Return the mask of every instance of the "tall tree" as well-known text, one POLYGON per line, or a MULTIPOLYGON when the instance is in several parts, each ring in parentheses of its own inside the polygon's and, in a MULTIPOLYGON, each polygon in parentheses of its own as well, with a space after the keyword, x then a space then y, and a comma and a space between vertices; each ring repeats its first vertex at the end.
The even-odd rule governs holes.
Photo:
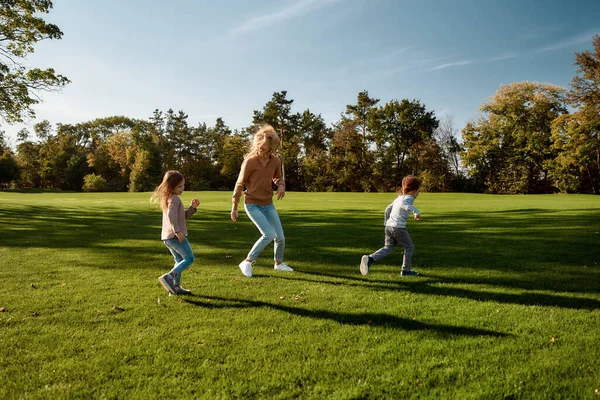
POLYGON ((532 82, 519 82, 503 86, 479 109, 485 114, 479 120, 468 125, 463 131, 465 151, 462 155, 466 166, 471 167, 471 175, 486 175, 488 191, 502 193, 534 193, 551 191, 547 167, 548 161, 554 158, 555 153, 551 147, 551 124, 554 119, 567 112, 564 99, 565 89, 557 85, 532 82), (487 172, 479 168, 488 168, 487 172))
POLYGON ((377 147, 392 154, 394 162, 393 179, 398 183, 407 172, 414 174, 418 174, 420 157, 416 151, 412 158, 413 164, 410 170, 405 169, 405 162, 413 146, 426 140, 433 138, 434 131, 439 125, 433 111, 426 111, 426 107, 417 100, 411 100, 404 99, 401 101, 393 100, 378 108, 373 120, 375 135, 375 140, 377 147))
POLYGON ((0 130, 0 186, 5 187, 11 182, 17 180, 19 172, 17 161, 14 155, 7 144, 4 137, 4 132, 0 130))
POLYGON ((379 101, 379 99, 369 97, 368 91, 365 90, 358 93, 356 105, 346 105, 346 117, 352 121, 354 126, 362 140, 362 145, 357 150, 356 158, 361 184, 365 191, 370 191, 373 187, 372 177, 373 173, 373 167, 372 156, 369 151, 369 145, 372 141, 371 128, 371 124, 373 113, 376 112, 375 106, 379 101))
POLYGON ((362 176, 358 158, 361 152, 362 145, 362 139, 356 128, 355 121, 347 119, 343 119, 334 126, 332 141, 330 149, 329 160, 327 167, 327 172, 331 177, 333 190, 337 191, 346 192, 368 191, 372 183, 371 176, 362 176))
POLYGON ((379 99, 369 97, 368 91, 365 90, 358 93, 356 105, 346 105, 346 114, 352 118, 360 132, 363 140, 363 144, 367 145, 367 133, 369 129, 369 118, 372 112, 379 101, 379 99))
POLYGON ((595 35, 592 40, 594 51, 587 50, 580 53, 576 53, 575 59, 575 63, 578 67, 577 71, 578 75, 573 78, 570 84, 570 90, 567 99, 574 105, 581 105, 593 108, 600 113, 600 35, 595 35))
POLYGON ((585 51, 581 53, 576 53, 575 63, 578 67, 578 75, 573 78, 567 98, 571 105, 579 109, 571 115, 561 117, 553 125, 553 148, 559 152, 558 156, 550 165, 550 173, 556 181, 556 186, 562 191, 570 191, 600 193, 600 36, 596 34, 593 38, 593 51, 585 51))
POLYGON ((220 172, 224 180, 224 186, 228 188, 233 188, 238 177, 239 171, 249 144, 242 134, 237 133, 226 137, 223 146, 222 166, 220 172))
POLYGON ((45 22, 39 14, 47 14, 53 6, 52 0, 0 0, 0 117, 9 123, 23 122, 25 118, 34 117, 35 113, 31 107, 40 102, 39 92, 44 91, 54 91, 59 90, 70 82, 66 77, 56 73, 53 68, 41 69, 28 67, 25 62, 26 56, 34 51, 34 46, 37 42, 47 39, 61 39, 63 35, 62 31, 56 25, 45 22))
POLYGON ((439 125, 434 134, 436 140, 441 148, 444 155, 448 160, 452 173, 458 176, 461 174, 460 161, 460 152, 462 151, 462 147, 457 137, 458 135, 458 131, 455 127, 453 118, 451 116, 447 116, 442 118, 439 125))
POLYGON ((600 194, 600 142, 599 138, 600 126, 600 120, 597 114, 593 116, 587 115, 585 109, 572 114, 561 115, 552 124, 552 148, 558 152, 557 156, 548 163, 549 173, 553 180, 554 185, 562 192, 573 193, 579 192, 600 194))

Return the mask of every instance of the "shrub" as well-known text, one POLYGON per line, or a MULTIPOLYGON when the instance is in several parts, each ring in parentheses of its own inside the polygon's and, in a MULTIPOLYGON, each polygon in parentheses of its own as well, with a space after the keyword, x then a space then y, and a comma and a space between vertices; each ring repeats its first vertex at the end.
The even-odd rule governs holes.
POLYGON ((98 192, 105 191, 107 187, 107 183, 105 178, 99 175, 93 173, 85 176, 84 179, 83 190, 86 192, 98 192))

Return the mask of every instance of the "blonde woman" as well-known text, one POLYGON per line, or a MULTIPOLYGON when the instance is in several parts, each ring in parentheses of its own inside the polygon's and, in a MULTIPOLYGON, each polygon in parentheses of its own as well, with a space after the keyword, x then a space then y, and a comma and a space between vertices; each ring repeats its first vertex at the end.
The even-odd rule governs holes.
POLYGON ((244 191, 244 208, 246 213, 261 233, 261 237, 257 240, 244 261, 238 265, 244 276, 251 277, 253 264, 261 252, 270 242, 274 241, 274 269, 280 271, 293 271, 293 269, 283 262, 285 246, 285 239, 283 229, 277 212, 273 203, 273 182, 277 187, 277 200, 283 199, 285 192, 285 186, 281 174, 281 161, 275 154, 280 144, 280 139, 272 126, 264 125, 255 133, 251 147, 242 164, 240 173, 233 192, 231 216, 232 221, 236 223, 238 216, 238 204, 244 191))

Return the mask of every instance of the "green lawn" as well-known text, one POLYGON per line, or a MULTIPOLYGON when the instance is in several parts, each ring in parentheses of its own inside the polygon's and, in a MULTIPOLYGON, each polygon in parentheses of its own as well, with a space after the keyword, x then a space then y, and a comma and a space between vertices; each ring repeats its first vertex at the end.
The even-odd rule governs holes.
POLYGON ((230 192, 185 192, 182 197, 186 205, 195 196, 202 202, 195 217, 187 223, 197 262, 183 275, 182 286, 193 289, 193 296, 168 296, 156 279, 170 268, 173 260, 160 239, 160 211, 148 202, 149 194, 108 194, 0 192, 0 308, 0 393, 0 398, 134 398, 273 399, 450 398, 461 399, 600 398, 600 196, 564 195, 532 196, 500 196, 465 194, 421 194, 414 204, 422 211, 422 221, 410 221, 408 227, 416 246, 413 266, 422 276, 400 277, 401 249, 373 266, 366 278, 357 270, 361 255, 373 252, 383 245, 383 211, 395 194, 291 193, 276 203, 287 235, 286 261, 297 270, 291 274, 272 270, 272 246, 268 247, 256 263, 253 278, 245 278, 237 267, 259 234, 243 212, 237 225, 229 220, 230 192))

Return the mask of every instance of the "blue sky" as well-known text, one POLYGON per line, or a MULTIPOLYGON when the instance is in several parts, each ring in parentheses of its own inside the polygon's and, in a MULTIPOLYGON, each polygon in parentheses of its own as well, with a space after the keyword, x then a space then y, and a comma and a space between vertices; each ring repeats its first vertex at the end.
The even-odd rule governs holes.
MULTIPOLYGON (((55 0, 54 7, 45 19, 58 25, 65 34, 62 40, 40 42, 27 62, 33 66, 52 67, 73 81, 62 92, 43 94, 44 103, 36 106, 37 120, 48 119, 52 123, 76 123, 114 115, 149 119, 155 109, 185 110, 192 126, 204 121, 211 126, 219 115, 234 130, 251 124, 253 110, 261 109, 275 91, 287 90, 295 112, 307 109, 322 116, 328 124, 337 120, 347 104, 355 103, 358 92, 366 90, 382 104, 393 99, 417 99, 439 117, 452 116, 457 129, 476 116, 478 107, 503 84, 527 80, 555 83, 567 87, 575 72, 574 53, 591 48, 592 35, 600 33, 600 1, 512 0, 428 0, 414 1, 392 0, 111 0, 99 1, 55 0)), ((11 142, 22 125, 12 126, 1 124, 11 142)))

